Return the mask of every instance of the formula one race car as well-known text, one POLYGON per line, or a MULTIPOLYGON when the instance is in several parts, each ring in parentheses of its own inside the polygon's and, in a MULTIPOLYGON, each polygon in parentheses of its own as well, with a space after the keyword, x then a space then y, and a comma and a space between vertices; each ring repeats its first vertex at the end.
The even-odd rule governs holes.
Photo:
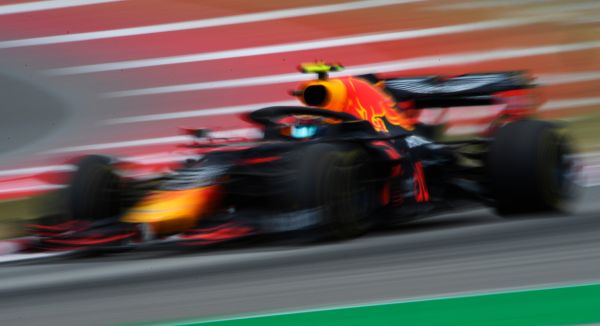
POLYGON ((570 141, 558 124, 531 119, 535 106, 532 80, 523 72, 480 73, 446 77, 438 76, 385 78, 377 75, 330 78, 328 72, 342 68, 336 65, 309 64, 301 66, 304 72, 317 73, 319 78, 305 83, 292 93, 308 106, 262 108, 245 116, 263 130, 262 139, 214 139, 205 129, 191 130, 197 140, 185 146, 197 150, 197 158, 187 160, 176 169, 149 179, 138 179, 127 176, 126 163, 110 157, 92 155, 80 159, 68 187, 68 222, 56 225, 34 225, 31 231, 36 237, 32 248, 39 250, 56 250, 106 246, 170 243, 204 245, 265 235, 309 234, 318 238, 343 239, 357 236, 375 227, 387 227, 435 213, 477 204, 493 207, 502 216, 563 210, 571 197, 575 176, 575 166, 570 141), (416 117, 423 108, 482 106, 500 103, 506 105, 483 135, 464 141, 433 141, 421 135, 416 117))

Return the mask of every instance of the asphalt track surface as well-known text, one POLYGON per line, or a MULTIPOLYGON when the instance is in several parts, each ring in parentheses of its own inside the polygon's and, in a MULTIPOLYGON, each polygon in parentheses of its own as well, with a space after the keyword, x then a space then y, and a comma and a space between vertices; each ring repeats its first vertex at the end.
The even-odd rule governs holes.
POLYGON ((251 245, 203 252, 194 250, 162 250, 122 253, 91 257, 74 257, 0 266, 0 325, 98 325, 223 316, 259 312, 282 311, 467 292, 592 281, 600 279, 600 205, 592 200, 600 194, 600 189, 590 189, 583 195, 577 212, 570 216, 539 217, 504 220, 483 209, 441 216, 410 223, 394 231, 378 232, 355 240, 325 244, 269 244, 251 245))

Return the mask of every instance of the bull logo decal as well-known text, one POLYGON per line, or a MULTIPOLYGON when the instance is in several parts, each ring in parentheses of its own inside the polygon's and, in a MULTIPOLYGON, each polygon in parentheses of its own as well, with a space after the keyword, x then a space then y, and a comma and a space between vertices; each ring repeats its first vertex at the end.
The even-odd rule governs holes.
POLYGON ((377 85, 356 77, 339 78, 311 81, 303 84, 298 91, 294 92, 304 104, 340 112, 344 112, 353 115, 358 119, 369 121, 375 130, 382 132, 389 132, 386 122, 391 125, 395 125, 409 130, 413 128, 411 119, 408 118, 403 111, 397 109, 396 102, 377 85))

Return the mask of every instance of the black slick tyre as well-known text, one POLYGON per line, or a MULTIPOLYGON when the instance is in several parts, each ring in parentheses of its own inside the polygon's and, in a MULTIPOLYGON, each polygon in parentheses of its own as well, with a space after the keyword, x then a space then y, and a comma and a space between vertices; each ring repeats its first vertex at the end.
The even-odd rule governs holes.
POLYGON ((572 198, 574 178, 574 166, 571 146, 568 138, 559 126, 550 122, 534 120, 523 120, 507 124, 498 130, 490 147, 488 159, 488 168, 491 193, 495 203, 495 208, 500 215, 508 216, 526 213, 559 212, 564 211, 572 198))
POLYGON ((310 145, 301 153, 293 193, 302 208, 318 208, 322 217, 322 224, 321 229, 327 238, 334 239, 341 239, 355 237, 364 233, 372 226, 371 214, 374 208, 375 196, 372 185, 369 184, 369 177, 370 173, 367 154, 359 147, 345 144, 332 144, 326 143, 310 145))
POLYGON ((76 170, 72 176, 67 191, 67 212, 70 218, 80 220, 98 220, 115 216, 119 213, 121 208, 120 201, 120 180, 119 176, 115 174, 109 157, 94 155, 84 157, 76 163, 76 170))

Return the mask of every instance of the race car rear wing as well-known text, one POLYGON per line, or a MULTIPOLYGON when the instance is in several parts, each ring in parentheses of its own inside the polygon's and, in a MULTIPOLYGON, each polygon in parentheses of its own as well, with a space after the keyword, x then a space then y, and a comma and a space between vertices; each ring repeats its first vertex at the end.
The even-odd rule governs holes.
POLYGON ((374 83, 382 83, 385 90, 394 97, 397 102, 412 101, 414 108, 420 109, 429 108, 440 108, 489 105, 498 104, 514 103, 518 97, 519 106, 534 106, 536 100, 532 94, 531 89, 537 87, 528 73, 524 71, 509 71, 507 72, 477 73, 454 76, 439 76, 441 75, 392 78, 381 78, 376 75, 364 75, 360 77, 374 83))

